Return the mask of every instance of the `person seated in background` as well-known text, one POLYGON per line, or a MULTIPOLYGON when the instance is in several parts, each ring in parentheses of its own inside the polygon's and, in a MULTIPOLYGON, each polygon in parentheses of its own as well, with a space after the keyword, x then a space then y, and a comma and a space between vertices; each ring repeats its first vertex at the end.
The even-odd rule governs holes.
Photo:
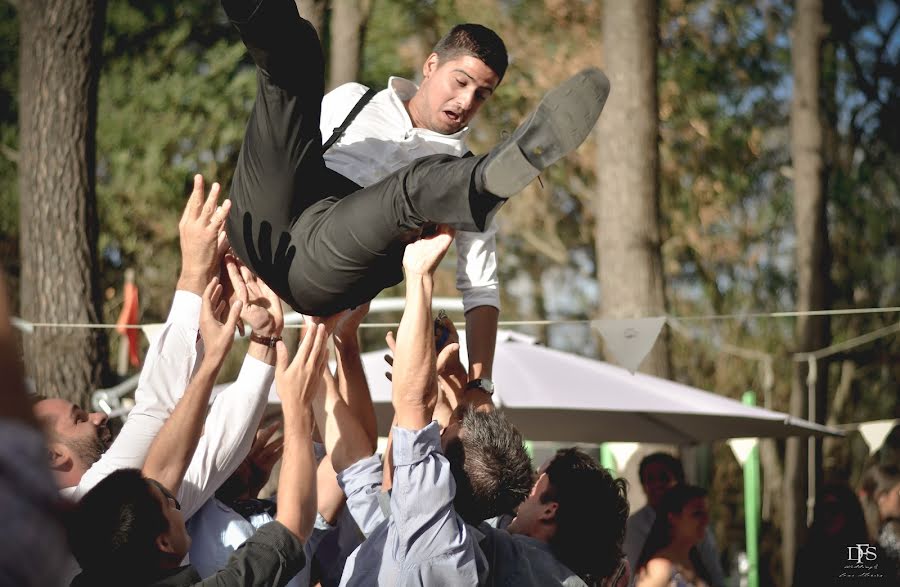
MULTIPOLYGON (((624 551, 632 570, 636 572, 636 566, 656 517, 656 510, 664 494, 670 489, 685 482, 684 470, 680 461, 669 453, 659 452, 648 455, 642 459, 639 468, 639 476, 642 488, 647 499, 647 504, 628 518, 625 536, 624 551)), ((714 536, 708 527, 706 533, 698 548, 702 562, 708 574, 710 587, 724 587, 725 580, 714 536)))
POLYGON ((242 303, 238 300, 229 308, 222 298, 222 288, 215 277, 204 291, 200 327, 206 348, 205 355, 181 400, 153 442, 142 470, 122 469, 106 477, 82 498, 69 520, 70 542, 83 572, 73 581, 72 586, 89 585, 284 585, 304 567, 303 544, 310 536, 316 509, 315 462, 311 440, 313 423, 312 402, 317 382, 326 363, 326 337, 323 325, 308 329, 292 362, 286 348, 280 340, 276 344, 277 360, 276 389, 281 399, 285 422, 284 459, 279 482, 280 507, 276 521, 264 526, 234 554, 225 568, 203 582, 193 567, 181 565, 190 545, 179 501, 175 497, 201 436, 206 409, 214 381, 232 342, 242 303))
POLYGON ((855 493, 846 484, 830 483, 820 489, 815 504, 813 521, 808 533, 806 543, 799 551, 796 560, 793 583, 794 587, 802 587, 808 585, 826 585, 837 580, 847 563, 847 548, 853 545, 869 543, 868 534, 861 504, 855 493))
POLYGON ((887 584, 895 584, 894 580, 900 578, 900 467, 893 464, 873 464, 865 470, 861 480, 859 494, 870 538, 865 542, 875 545, 878 550, 879 569, 888 579, 887 584))
POLYGON ((656 516, 646 542, 635 566, 635 587, 706 587, 710 585, 710 575, 701 561, 697 547, 704 538, 709 520, 709 508, 705 490, 695 486, 680 484, 668 489, 655 508, 656 516))

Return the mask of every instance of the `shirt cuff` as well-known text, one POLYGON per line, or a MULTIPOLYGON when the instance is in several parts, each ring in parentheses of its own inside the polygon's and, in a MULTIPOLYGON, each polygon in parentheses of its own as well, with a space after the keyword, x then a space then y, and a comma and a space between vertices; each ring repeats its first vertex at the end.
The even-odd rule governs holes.
POLYGON ((201 309, 202 301, 201 297, 194 293, 184 290, 179 290, 175 292, 170 312, 167 319, 167 323, 176 323, 195 328, 199 328, 199 320, 201 309))
POLYGON ((383 479, 383 465, 379 455, 375 454, 358 461, 339 473, 337 477, 338 482, 345 495, 349 496, 357 491, 376 485, 380 487, 383 479))
POLYGON ((420 430, 409 430, 395 426, 392 428, 394 466, 407 466, 417 464, 434 452, 441 453, 440 434, 440 428, 436 421, 432 422, 420 430))
POLYGON ((275 375, 275 367, 257 359, 249 355, 246 355, 240 371, 236 379, 232 385, 239 385, 266 395, 268 398, 268 393, 275 375))
POLYGON ((499 287, 495 285, 490 286, 481 286, 466 290, 460 290, 462 294, 464 314, 475 308, 481 306, 491 306, 495 308, 499 311, 501 309, 500 300, 499 287))

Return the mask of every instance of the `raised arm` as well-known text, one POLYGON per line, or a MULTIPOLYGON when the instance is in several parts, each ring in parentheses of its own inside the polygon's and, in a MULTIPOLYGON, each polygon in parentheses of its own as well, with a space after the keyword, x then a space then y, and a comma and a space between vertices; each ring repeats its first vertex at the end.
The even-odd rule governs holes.
POLYGON ((171 310, 164 326, 150 343, 135 394, 135 404, 118 436, 108 451, 86 472, 72 495, 72 499, 78 499, 113 471, 123 468, 138 468, 143 466, 149 448, 185 390, 202 352, 203 345, 198 339, 201 296, 210 279, 218 270, 222 256, 228 244, 222 227, 231 205, 228 199, 217 205, 221 187, 215 182, 207 194, 202 176, 197 174, 179 225, 179 231, 182 262, 180 274, 171 310))
POLYGON ((406 306, 398 328, 392 376, 392 400, 396 415, 396 425, 407 430, 420 430, 431 422, 436 402, 436 371, 431 304, 434 280, 433 274, 453 239, 453 231, 448 227, 441 225, 435 235, 423 238, 407 246, 404 255, 403 264, 406 276, 406 306))
POLYGON ((496 252, 496 238, 497 224, 492 224, 490 228, 482 233, 476 233, 460 231, 456 236, 457 258, 457 286, 462 295, 465 312, 469 371, 470 379, 491 378, 500 308, 499 281, 497 273, 496 252))
POLYGON ((283 326, 282 303, 274 292, 229 254, 225 256, 225 265, 234 299, 242 302, 241 321, 253 329, 247 353, 237 378, 229 387, 216 397, 205 423, 204 432, 198 443, 194 456, 186 473, 179 498, 182 504, 184 517, 188 518, 201 507, 230 476, 250 451, 254 436, 264 413, 275 372, 275 354, 274 343, 280 336, 283 326))
POLYGON ((223 322, 223 317, 228 308, 222 299, 222 287, 215 276, 204 291, 200 322, 200 331, 206 347, 206 354, 183 396, 151 446, 142 470, 144 475, 159 482, 174 494, 179 490, 201 435, 208 407, 211 390, 223 362, 233 342, 233 335, 242 306, 240 301, 235 301, 223 322))
POLYGON ((305 543, 309 538, 316 518, 316 461, 312 445, 313 415, 312 402, 327 362, 326 329, 322 324, 307 328, 294 360, 289 362, 287 349, 281 340, 277 344, 276 390, 281 400, 284 417, 284 448, 278 488, 279 505, 276 519, 300 540, 305 543))
POLYGON ((337 323, 333 335, 337 368, 335 373, 340 395, 369 438, 373 452, 377 442, 377 424, 369 387, 362 364, 358 335, 358 327, 369 311, 369 302, 346 313, 337 323))

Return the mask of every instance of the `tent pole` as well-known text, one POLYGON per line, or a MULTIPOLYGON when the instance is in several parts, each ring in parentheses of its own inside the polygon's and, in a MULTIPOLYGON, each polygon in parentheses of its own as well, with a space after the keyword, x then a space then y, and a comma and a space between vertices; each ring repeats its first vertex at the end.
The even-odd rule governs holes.
MULTIPOLYGON (((759 552, 760 494, 761 487, 760 473, 759 449, 758 444, 752 448, 747 461, 743 464, 744 486, 744 504, 746 543, 747 556, 749 565, 747 587, 759 587, 759 552)), ((756 405, 755 392, 748 391, 743 394, 742 403, 749 405, 756 405)))
POLYGON ((601 443, 600 448, 600 464, 616 477, 618 473, 617 463, 611 449, 610 448, 607 443, 601 443))

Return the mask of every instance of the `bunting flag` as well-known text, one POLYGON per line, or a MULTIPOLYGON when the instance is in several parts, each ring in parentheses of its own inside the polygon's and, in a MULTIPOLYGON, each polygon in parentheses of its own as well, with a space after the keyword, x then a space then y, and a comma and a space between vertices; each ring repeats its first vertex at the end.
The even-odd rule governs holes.
POLYGON ((134 367, 140 366, 140 360, 138 352, 139 338, 138 330, 133 328, 126 328, 125 326, 138 324, 139 299, 138 294, 138 289, 135 283, 127 281, 124 285, 124 299, 122 309, 116 323, 116 331, 122 336, 127 338, 129 354, 129 362, 134 367))
POLYGON ((165 325, 166 324, 160 323, 156 323, 152 324, 146 324, 141 326, 141 329, 148 341, 152 344, 155 340, 165 325))
POLYGON ((592 324, 599 332, 603 338, 608 352, 619 365, 634 373, 643 361, 654 345, 666 320, 665 316, 648 318, 626 319, 606 319, 592 320, 592 324))
POLYGON ((753 448, 757 446, 758 442, 758 438, 734 438, 727 440, 727 442, 739 464, 743 467, 747 461, 753 448))
POLYGON ((612 454, 616 463, 617 472, 621 473, 625 469, 628 462, 631 457, 639 448, 639 444, 632 442, 609 442, 604 444, 612 454))
POLYGON ((878 420, 859 424, 858 429, 869 448, 869 454, 873 453, 881 447, 887 436, 896 424, 900 421, 896 420, 878 420))

